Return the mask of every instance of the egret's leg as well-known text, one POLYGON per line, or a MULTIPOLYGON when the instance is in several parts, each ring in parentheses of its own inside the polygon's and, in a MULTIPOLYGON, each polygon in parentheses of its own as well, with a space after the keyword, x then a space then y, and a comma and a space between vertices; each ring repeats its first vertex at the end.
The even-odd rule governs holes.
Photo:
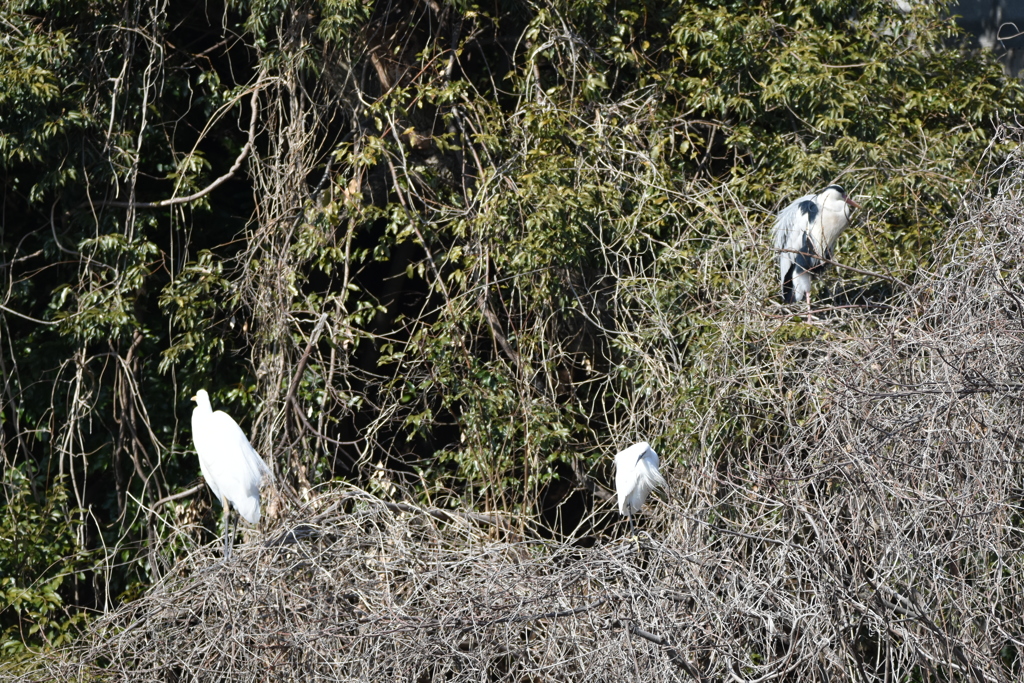
POLYGON ((635 523, 633 519, 633 515, 631 513, 628 518, 630 526, 631 540, 636 544, 636 548, 639 555, 641 549, 639 537, 636 531, 635 523))
POLYGON ((224 559, 230 559, 231 549, 229 541, 230 537, 229 520, 229 501, 225 498, 221 500, 223 507, 224 546, 224 559))

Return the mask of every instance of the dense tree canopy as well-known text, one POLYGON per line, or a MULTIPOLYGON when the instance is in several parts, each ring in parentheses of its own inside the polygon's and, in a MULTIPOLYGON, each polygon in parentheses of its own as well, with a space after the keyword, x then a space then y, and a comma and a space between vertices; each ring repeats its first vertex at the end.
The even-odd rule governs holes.
POLYGON ((979 188, 1010 149, 994 133, 1024 105, 1024 89, 986 58, 963 49, 945 7, 888 0, 762 0, 438 2, 434 1, 266 0, 195 3, 91 0, 13 0, 0 6, 0 168, 4 190, 0 229, 0 376, 0 447, 3 453, 3 536, 19 540, 0 549, 0 620, 5 650, 59 641, 72 621, 52 617, 66 604, 99 608, 133 596, 173 564, 182 537, 166 530, 189 526, 194 541, 209 540, 216 516, 206 489, 171 500, 198 482, 188 426, 189 396, 202 387, 237 417, 290 496, 308 498, 320 482, 344 479, 386 498, 524 514, 552 534, 569 533, 592 500, 592 477, 607 482, 608 454, 636 437, 671 446, 675 459, 727 460, 740 443, 750 458, 778 450, 802 415, 783 413, 760 388, 774 378, 727 376, 736 359, 717 354, 723 338, 748 339, 743 354, 777 355, 779 343, 831 333, 794 322, 767 340, 718 315, 727 301, 780 315, 767 235, 772 211, 799 194, 839 181, 866 207, 839 247, 839 260, 856 268, 818 285, 828 306, 875 310, 927 265, 966 188, 979 188), (717 415, 713 430, 695 430, 694 413, 717 415))

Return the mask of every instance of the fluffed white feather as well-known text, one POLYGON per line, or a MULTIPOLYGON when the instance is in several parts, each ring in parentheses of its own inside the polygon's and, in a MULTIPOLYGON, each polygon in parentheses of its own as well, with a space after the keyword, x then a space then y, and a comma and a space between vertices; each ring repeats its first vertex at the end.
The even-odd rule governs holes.
POLYGON ((208 393, 200 389, 193 398, 197 405, 192 412, 192 434, 202 473, 207 483, 219 501, 228 500, 249 523, 256 524, 260 518, 260 497, 259 488, 264 476, 272 476, 266 464, 253 448, 239 425, 228 415, 222 411, 213 412, 208 393))
POLYGON ((658 469, 660 464, 658 456, 647 442, 639 442, 615 454, 616 476, 616 488, 620 513, 626 517, 638 512, 653 489, 658 486, 665 486, 665 481, 658 469))

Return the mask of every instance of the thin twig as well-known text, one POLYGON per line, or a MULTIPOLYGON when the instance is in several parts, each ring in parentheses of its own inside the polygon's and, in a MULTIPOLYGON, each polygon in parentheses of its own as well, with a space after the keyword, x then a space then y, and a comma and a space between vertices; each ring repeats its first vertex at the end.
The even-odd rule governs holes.
POLYGON ((100 202, 100 205, 118 208, 148 209, 161 208, 194 202, 209 194, 233 177, 240 168, 252 150, 254 145, 259 108, 258 103, 258 95, 264 86, 259 81, 253 88, 250 102, 251 114, 247 140, 236 159, 227 172, 213 181, 204 188, 186 196, 169 198, 151 202, 146 202, 111 200, 100 202))

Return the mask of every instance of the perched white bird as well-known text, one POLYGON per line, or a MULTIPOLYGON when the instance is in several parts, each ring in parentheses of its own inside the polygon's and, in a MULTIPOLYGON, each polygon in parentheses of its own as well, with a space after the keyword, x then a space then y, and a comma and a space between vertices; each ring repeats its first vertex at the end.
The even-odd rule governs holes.
POLYGON ((244 433, 234 419, 222 411, 213 412, 207 391, 200 389, 192 399, 197 404, 192 413, 192 430, 193 440, 205 481, 223 506, 223 518, 225 530, 225 558, 230 556, 228 524, 230 502, 244 519, 252 524, 257 524, 260 518, 260 495, 259 488, 264 476, 273 478, 270 470, 251 445, 244 433))
POLYGON ((811 276, 825 270, 829 264, 820 259, 832 260, 832 250, 838 237, 848 224, 853 209, 860 208, 856 202, 848 198, 843 188, 838 185, 831 185, 816 194, 809 194, 793 202, 779 213, 773 228, 773 244, 778 256, 783 298, 785 303, 793 303, 806 299, 810 311, 811 276))
POLYGON ((659 472, 659 457, 647 442, 639 442, 615 454, 616 475, 615 479, 620 513, 629 519, 631 530, 633 529, 633 515, 639 511, 651 491, 657 486, 665 486, 665 481, 659 472))

